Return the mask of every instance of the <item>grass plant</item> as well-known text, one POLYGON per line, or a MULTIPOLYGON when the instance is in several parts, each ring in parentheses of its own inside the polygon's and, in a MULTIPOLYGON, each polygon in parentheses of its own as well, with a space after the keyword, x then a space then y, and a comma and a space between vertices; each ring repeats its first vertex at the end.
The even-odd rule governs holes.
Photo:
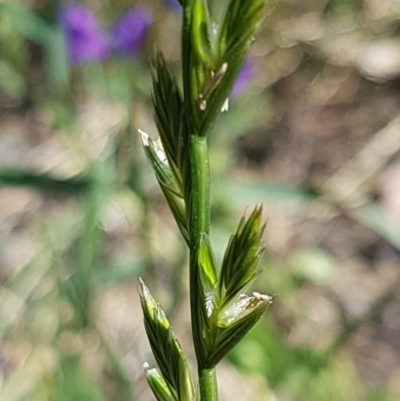
POLYGON ((140 284, 147 329, 158 366, 147 367, 147 376, 157 399, 220 399, 336 401, 394 401, 399 399, 398 366, 392 362, 398 353, 399 275, 400 231, 396 212, 388 203, 399 155, 396 75, 386 75, 385 63, 369 64, 363 55, 397 48, 398 5, 377 8, 379 1, 269 2, 267 23, 259 31, 249 62, 252 83, 238 99, 235 88, 246 70, 244 60, 264 10, 262 1, 113 0, 96 2, 51 0, 44 2, 0 2, 0 207, 0 401, 128 401, 148 399, 141 386, 142 326, 133 296, 140 275, 147 284, 140 284), (260 206, 250 210, 238 225, 231 216, 256 203, 263 203, 263 215, 269 222, 265 235, 269 251, 267 267, 257 282, 259 292, 278 293, 279 303, 239 342, 261 313, 270 298, 247 290, 258 274, 262 230, 260 206), (151 106, 148 54, 154 40, 164 52, 156 51, 152 64, 154 113, 161 139, 155 141, 143 133, 144 147, 182 236, 172 232, 165 202, 144 156, 136 129, 146 127, 151 106), (186 250, 190 250, 191 305, 198 372, 190 371, 193 359, 187 341, 178 342, 171 327, 186 305, 186 250), (71 7, 78 11, 79 24, 69 28, 70 18, 59 18, 71 7), (182 18, 182 64, 179 60, 177 21, 182 18), (107 52, 93 53, 93 40, 102 43, 107 36, 107 52), (100 151, 92 139, 107 136, 107 145, 100 151), (143 21, 141 30, 120 28, 126 24, 137 27, 133 21, 143 21), (146 286, 163 302, 164 313, 146 286), (216 368, 223 383, 215 383, 216 368), (82 53, 74 59, 77 42, 82 53), (226 240, 233 233, 224 254, 226 240))
POLYGON ((257 277, 259 260, 263 250, 261 240, 263 229, 261 222, 261 207, 256 207, 248 217, 241 220, 236 231, 231 237, 220 268, 216 263, 210 239, 210 170, 207 139, 218 116, 229 108, 229 97, 235 82, 244 64, 256 30, 264 15, 265 0, 231 0, 227 2, 225 10, 217 21, 211 14, 208 2, 204 0, 183 0, 179 2, 183 8, 181 45, 182 63, 182 91, 175 77, 171 72, 161 52, 157 50, 152 67, 154 116, 159 135, 159 140, 152 140, 147 133, 140 132, 147 157, 190 253, 190 299, 192 334, 198 369, 198 390, 196 390, 182 349, 164 312, 152 296, 142 280, 140 284, 140 293, 144 316, 145 327, 158 368, 147 369, 147 378, 158 401, 189 400, 214 401, 219 400, 215 367, 227 353, 237 344, 259 319, 271 301, 271 297, 254 292, 250 296, 243 293, 257 277))

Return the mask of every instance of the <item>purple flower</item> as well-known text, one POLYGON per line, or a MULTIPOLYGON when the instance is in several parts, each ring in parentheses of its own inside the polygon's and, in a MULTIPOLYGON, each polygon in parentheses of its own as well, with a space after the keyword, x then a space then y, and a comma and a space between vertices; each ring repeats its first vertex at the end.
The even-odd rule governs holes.
POLYGON ((64 32, 69 60, 71 64, 76 65, 85 62, 89 62, 100 61, 106 58, 108 53, 107 42, 106 37, 99 27, 94 15, 90 10, 83 6, 78 4, 70 4, 61 7, 59 15, 60 24, 64 32))
POLYGON ((246 59, 241 71, 239 74, 235 84, 232 90, 232 97, 237 97, 244 93, 248 88, 254 76, 254 69, 253 65, 249 59, 246 59))
POLYGON ((112 29, 111 36, 111 41, 113 49, 118 53, 122 55, 129 56, 135 55, 140 51, 144 44, 146 34, 152 21, 152 15, 148 10, 141 8, 130 9, 130 11, 116 22, 112 29))

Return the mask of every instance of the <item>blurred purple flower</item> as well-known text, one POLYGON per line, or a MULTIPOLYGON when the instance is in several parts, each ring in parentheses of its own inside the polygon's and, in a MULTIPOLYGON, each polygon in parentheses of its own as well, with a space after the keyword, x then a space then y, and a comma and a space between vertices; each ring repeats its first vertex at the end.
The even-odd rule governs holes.
POLYGON ((252 63, 250 59, 246 59, 241 71, 239 74, 235 84, 232 90, 232 97, 237 97, 244 93, 248 88, 250 84, 254 77, 254 68, 252 63))
POLYGON ((167 5, 171 8, 175 10, 181 10, 182 8, 178 1, 179 0, 164 0, 164 1, 166 4, 167 5))
POLYGON ((116 22, 112 29, 111 36, 111 43, 114 50, 121 55, 130 56, 135 55, 140 51, 144 44, 146 34, 152 22, 152 17, 151 12, 143 8, 136 8, 131 10, 116 22))
POLYGON ((76 65, 84 62, 95 61, 100 61, 106 58, 108 53, 107 40, 105 35, 100 28, 93 13, 87 8, 78 4, 68 4, 60 8, 59 18, 60 24, 64 32, 69 60, 71 64, 76 65))

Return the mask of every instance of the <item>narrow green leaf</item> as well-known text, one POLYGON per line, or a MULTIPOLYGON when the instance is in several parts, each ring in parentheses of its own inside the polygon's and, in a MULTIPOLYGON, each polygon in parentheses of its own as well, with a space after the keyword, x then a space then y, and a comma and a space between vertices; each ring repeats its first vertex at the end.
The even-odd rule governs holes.
POLYGON ((59 193, 64 193, 74 195, 74 194, 79 195, 83 193, 87 193, 94 184, 93 177, 88 175, 84 176, 79 176, 63 179, 56 178, 44 173, 38 173, 31 171, 18 168, 8 167, 0 167, 0 183, 4 185, 15 186, 27 186, 32 187, 38 190, 59 193))
POLYGON ((46 47, 54 34, 52 27, 49 25, 26 7, 13 3, 2 2, 0 5, 0 13, 9 18, 15 30, 22 36, 37 43, 46 47))

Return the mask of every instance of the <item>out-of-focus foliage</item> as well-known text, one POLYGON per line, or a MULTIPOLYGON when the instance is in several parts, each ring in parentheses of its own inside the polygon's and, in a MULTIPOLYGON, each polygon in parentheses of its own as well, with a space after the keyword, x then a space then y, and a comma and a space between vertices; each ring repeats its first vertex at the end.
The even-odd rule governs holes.
MULTIPOLYGON (((242 72, 242 83, 210 137, 211 164, 213 177, 212 214, 215 227, 212 236, 217 265, 221 265, 228 240, 243 207, 262 201, 267 224, 263 238, 266 248, 257 290, 276 295, 267 315, 234 350, 219 371, 221 399, 232 400, 245 389, 244 400, 393 401, 400 398, 400 301, 399 297, 400 201, 400 121, 398 116, 400 64, 400 2, 393 0, 281 0, 271 0, 267 17, 242 72)), ((150 67, 155 42, 169 61, 176 64, 180 50, 178 2, 157 0, 139 1, 81 1, 105 39, 106 53, 95 59, 68 60, 68 36, 60 21, 60 6, 70 7, 71 1, 1 1, 0 7, 0 401, 149 400, 142 361, 150 358, 150 348, 146 342, 136 285, 139 274, 152 286, 173 324, 190 363, 187 314, 187 261, 175 226, 141 150, 136 131, 139 126, 155 138, 151 108, 150 67), (138 11, 145 13, 137 36, 121 23, 135 20, 138 11)), ((221 1, 210 0, 210 5, 222 13, 221 1)))

